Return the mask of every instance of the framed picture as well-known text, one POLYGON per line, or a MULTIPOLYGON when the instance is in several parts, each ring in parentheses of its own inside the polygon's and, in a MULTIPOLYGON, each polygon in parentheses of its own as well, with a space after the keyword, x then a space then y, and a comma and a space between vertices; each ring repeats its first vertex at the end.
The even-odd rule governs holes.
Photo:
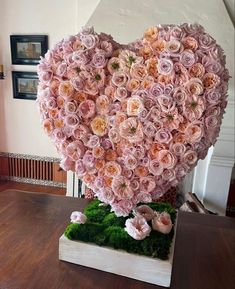
POLYGON ((18 72, 14 71, 12 72, 13 90, 13 97, 17 99, 22 99, 35 100, 37 97, 38 78, 37 73, 33 72, 18 72))
POLYGON ((40 57, 40 56, 44 56, 48 49, 48 36, 44 35, 11 35, 10 37, 11 49, 12 64, 34 65, 39 63, 40 57))

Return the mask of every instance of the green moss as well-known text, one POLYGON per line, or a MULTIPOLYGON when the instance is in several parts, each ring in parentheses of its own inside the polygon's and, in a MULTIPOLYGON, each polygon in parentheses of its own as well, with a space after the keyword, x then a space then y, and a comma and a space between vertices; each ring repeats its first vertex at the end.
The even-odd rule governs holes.
POLYGON ((67 238, 71 240, 79 238, 78 237, 79 228, 82 226, 79 224, 75 224, 75 223, 73 224, 69 224, 66 229, 64 233, 67 238))
MULTIPOLYGON (((139 241, 134 239, 128 235, 124 228, 125 226, 125 222, 128 217, 117 217, 114 213, 110 212, 111 206, 103 206, 99 200, 94 200, 88 204, 83 213, 87 216, 87 221, 84 225, 74 224, 69 224, 65 232, 65 236, 70 239, 94 243, 101 246, 108 246, 117 249, 122 249, 128 252, 159 258, 164 260, 168 258, 169 251, 174 233, 173 229, 169 234, 165 235, 159 232, 152 230, 149 237, 139 241)), ((176 215, 176 211, 170 204, 162 203, 150 203, 149 206, 154 210, 160 212, 166 211, 170 214, 173 224, 175 221, 176 215)))

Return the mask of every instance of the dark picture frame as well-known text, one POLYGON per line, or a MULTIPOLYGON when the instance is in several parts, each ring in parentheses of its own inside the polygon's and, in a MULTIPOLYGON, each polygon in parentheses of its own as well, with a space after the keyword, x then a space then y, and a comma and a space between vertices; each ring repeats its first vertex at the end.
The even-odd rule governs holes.
POLYGON ((40 57, 40 56, 44 56, 48 49, 48 36, 46 35, 11 35, 10 38, 11 50, 12 64, 29 65, 35 65, 39 63, 40 57))
POLYGON ((37 90, 39 79, 38 81, 38 76, 36 72, 20 72, 12 71, 13 92, 13 98, 17 99, 21 99, 36 100, 37 96, 37 90))

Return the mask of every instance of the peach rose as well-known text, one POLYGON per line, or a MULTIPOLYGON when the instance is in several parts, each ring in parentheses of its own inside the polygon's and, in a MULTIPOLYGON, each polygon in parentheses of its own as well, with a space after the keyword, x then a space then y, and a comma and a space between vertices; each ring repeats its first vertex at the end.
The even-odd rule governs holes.
POLYGON ((117 154, 115 150, 109 149, 108 149, 105 154, 105 157, 107 161, 115 161, 117 158, 117 154))
POLYGON ((104 118, 100 116, 96 116, 91 122, 91 128, 94 134, 98 135, 99 136, 104 136, 107 132, 107 128, 108 124, 105 118, 104 118))
POLYGON ((74 89, 72 85, 69 81, 63 81, 65 82, 61 82, 59 86, 59 95, 66 99, 70 98, 73 94, 74 93, 74 89))
POLYGON ((151 27, 147 29, 144 33, 144 39, 148 42, 152 42, 157 39, 158 33, 158 28, 156 27, 151 27))
POLYGON ((53 129, 53 123, 51 119, 46 119, 45 121, 44 119, 43 126, 43 127, 47 134, 50 135, 52 133, 53 129))
POLYGON ((205 73, 205 69, 203 65, 200 63, 195 63, 194 65, 190 67, 189 72, 190 76, 196 78, 202 78, 205 73))
POLYGON ((122 170, 120 165, 117 162, 113 161, 109 161, 111 162, 107 162, 104 168, 104 172, 106 176, 111 177, 116 177, 120 175, 122 170))
POLYGON ((177 160, 176 159, 172 152, 169 151, 169 150, 163 149, 165 150, 161 150, 158 155, 158 160, 160 164, 161 164, 163 168, 173 168, 175 165, 177 160))
POLYGON ((153 51, 151 47, 152 46, 147 45, 143 46, 142 48, 140 48, 139 52, 142 57, 146 60, 153 56, 153 51))
POLYGON ((136 63, 131 66, 130 73, 131 77, 135 78, 136 79, 143 80, 147 75, 147 70, 145 66, 141 64, 136 63))
POLYGON ((156 41, 151 44, 151 46, 156 53, 159 54, 164 51, 166 46, 166 42, 164 40, 160 39, 156 41))
POLYGON ((140 86, 140 80, 133 78, 129 80, 126 85, 127 90, 133 92, 131 91, 136 91, 140 86))
POLYGON ((196 39, 192 37, 185 37, 183 40, 183 44, 185 49, 189 49, 193 51, 196 51, 198 47, 198 43, 196 39))
POLYGON ((96 158, 101 158, 103 157, 105 153, 104 149, 100 146, 97 146, 93 148, 92 151, 92 155, 96 158))
POLYGON ((203 78, 203 82, 204 86, 206 89, 210 89, 214 88, 218 86, 220 82, 220 77, 218 75, 211 73, 206 73, 203 78))
POLYGON ((140 114, 144 107, 143 103, 139 96, 133 96, 129 98, 128 97, 127 104, 127 114, 130 116, 138 116, 140 114))

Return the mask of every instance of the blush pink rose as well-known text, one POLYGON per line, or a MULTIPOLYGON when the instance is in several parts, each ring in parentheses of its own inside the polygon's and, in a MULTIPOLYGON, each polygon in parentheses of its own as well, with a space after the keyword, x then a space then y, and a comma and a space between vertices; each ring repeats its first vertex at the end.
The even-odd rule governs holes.
POLYGON ((135 213, 139 214, 143 217, 144 217, 146 221, 149 221, 153 219, 155 215, 154 216, 154 212, 149 206, 145 205, 141 205, 139 206, 135 209, 135 213))
POLYGON ((122 176, 117 177, 119 178, 114 178, 112 182, 112 189, 116 197, 121 200, 124 199, 131 199, 133 196, 133 191, 130 185, 130 181, 126 178, 122 176))
POLYGON ((173 226, 170 216, 167 212, 163 212, 161 213, 156 215, 152 220, 152 226, 153 230, 155 230, 160 232, 164 234, 169 234, 173 226))
POLYGON ((82 213, 78 211, 74 211, 74 213, 73 211, 70 217, 72 223, 85 224, 87 220, 87 217, 82 213))
POLYGON ((141 216, 137 216, 133 218, 131 218, 126 220, 125 226, 125 230, 130 236, 136 240, 142 240, 146 238, 150 234, 151 230, 150 226, 148 224, 145 219, 141 216))

